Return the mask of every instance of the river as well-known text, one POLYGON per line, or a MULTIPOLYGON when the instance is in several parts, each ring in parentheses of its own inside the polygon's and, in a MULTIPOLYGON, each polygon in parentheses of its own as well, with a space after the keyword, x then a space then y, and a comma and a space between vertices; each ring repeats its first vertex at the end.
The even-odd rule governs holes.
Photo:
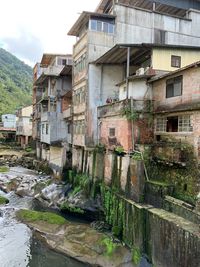
MULTIPOLYGON (((4 196, 9 199, 10 203, 5 206, 0 206, 0 266, 3 267, 57 267, 88 267, 88 265, 78 262, 74 260, 63 255, 57 253, 51 250, 46 247, 38 240, 33 236, 32 232, 26 225, 19 222, 15 219, 15 210, 23 208, 30 209, 34 209, 34 203, 32 197, 26 197, 22 198, 18 196, 12 192, 6 194, 0 190, 0 195, 4 196)), ((11 174, 16 172, 24 175, 28 175, 32 172, 23 168, 11 168, 11 174)))

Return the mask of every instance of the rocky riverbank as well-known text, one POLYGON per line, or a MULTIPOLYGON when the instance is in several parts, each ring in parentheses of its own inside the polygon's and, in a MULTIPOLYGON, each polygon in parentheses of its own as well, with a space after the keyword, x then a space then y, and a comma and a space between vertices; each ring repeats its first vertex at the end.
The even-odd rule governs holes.
MULTIPOLYGON (((56 251, 76 259, 81 262, 94 266, 105 267, 129 267, 134 266, 132 262, 132 254, 130 250, 122 244, 119 240, 115 240, 109 232, 105 233, 97 231, 90 224, 73 222, 66 220, 64 224, 50 223, 47 221, 42 221, 41 218, 32 221, 22 218, 19 215, 18 218, 30 227, 38 238, 42 240, 47 246, 56 251)), ((29 171, 17 166, 22 162, 33 164, 34 160, 26 156, 13 153, 9 150, 9 154, 0 155, 0 165, 3 166, 2 173, 0 169, 0 190, 1 190, 7 193, 14 192, 22 198, 27 197, 27 196, 37 200, 40 205, 49 209, 63 210, 81 215, 86 210, 90 210, 93 214, 101 207, 100 200, 88 200, 80 191, 73 194, 68 194, 73 191, 70 185, 62 182, 54 181, 51 176, 39 172, 29 171), (83 208, 73 208, 71 207, 81 206, 83 208), (69 206, 65 207, 68 202, 69 206)), ((30 166, 24 165, 33 169, 33 165, 30 166)))

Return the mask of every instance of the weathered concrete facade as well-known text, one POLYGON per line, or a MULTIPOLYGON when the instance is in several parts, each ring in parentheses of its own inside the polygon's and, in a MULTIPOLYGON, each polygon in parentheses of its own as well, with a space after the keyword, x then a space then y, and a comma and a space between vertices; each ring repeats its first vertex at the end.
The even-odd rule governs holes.
MULTIPOLYGON (((69 108, 71 101, 72 95, 71 91, 72 87, 71 74, 72 65, 71 55, 58 55, 44 54, 39 67, 43 69, 40 75, 36 75, 34 86, 35 93, 34 96, 34 104, 35 108, 34 117, 34 121, 36 146, 37 157, 42 159, 48 161, 56 176, 60 176, 67 160, 67 152, 70 150, 71 134, 70 130, 71 126, 71 116, 69 108)), ((36 69, 35 72, 37 74, 36 69)))
POLYGON ((28 145, 32 138, 32 119, 33 111, 33 107, 32 105, 19 109, 17 112, 17 117, 18 119, 16 125, 16 134, 18 143, 24 148, 28 145))

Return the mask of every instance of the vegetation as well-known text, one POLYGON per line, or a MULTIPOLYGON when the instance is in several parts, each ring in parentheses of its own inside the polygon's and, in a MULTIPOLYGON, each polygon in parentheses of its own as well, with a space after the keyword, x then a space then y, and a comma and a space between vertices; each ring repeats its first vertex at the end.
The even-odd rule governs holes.
POLYGON ((55 224, 62 225, 66 223, 67 221, 62 217, 56 214, 49 212, 42 212, 27 210, 19 210, 17 213, 17 215, 18 219, 19 219, 26 222, 30 222, 41 221, 46 222, 50 224, 55 224))
POLYGON ((113 253, 117 247, 117 244, 112 241, 109 237, 104 238, 101 242, 101 244, 105 246, 105 255, 108 256, 112 256, 113 253))
POLYGON ((71 206, 67 203, 63 203, 60 208, 61 208, 62 211, 68 211, 73 213, 84 214, 84 210, 80 208, 78 208, 71 206))
POLYGON ((9 203, 9 200, 6 198, 2 196, 0 196, 0 205, 6 204, 9 203))
POLYGON ((16 109, 21 107, 27 105, 31 104, 32 78, 32 68, 27 65, 8 52, 1 48, 0 49, 0 115, 7 113, 15 113, 16 109))
POLYGON ((134 264, 138 265, 140 262, 141 258, 141 254, 139 248, 135 247, 133 247, 132 252, 132 260, 134 264))
POLYGON ((9 167, 5 166, 0 166, 0 173, 5 173, 9 171, 9 167))

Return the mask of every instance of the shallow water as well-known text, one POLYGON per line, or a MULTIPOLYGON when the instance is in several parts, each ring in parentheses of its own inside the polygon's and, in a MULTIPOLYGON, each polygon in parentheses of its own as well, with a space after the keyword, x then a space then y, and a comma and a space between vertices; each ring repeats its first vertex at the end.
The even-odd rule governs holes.
MULTIPOLYGON (((0 194, 8 198, 10 202, 4 206, 0 206, 0 267, 56 267, 88 267, 88 265, 80 263, 74 260, 63 255, 61 255, 51 250, 46 247, 32 236, 32 232, 27 226, 23 224, 18 222, 15 218, 15 210, 22 208, 32 209, 34 205, 31 197, 27 197, 21 198, 16 195, 12 192, 8 194, 6 194, 0 190, 0 194)), ((37 175, 33 172, 22 168, 12 168, 9 173, 14 175, 18 174, 29 175, 37 175)))

